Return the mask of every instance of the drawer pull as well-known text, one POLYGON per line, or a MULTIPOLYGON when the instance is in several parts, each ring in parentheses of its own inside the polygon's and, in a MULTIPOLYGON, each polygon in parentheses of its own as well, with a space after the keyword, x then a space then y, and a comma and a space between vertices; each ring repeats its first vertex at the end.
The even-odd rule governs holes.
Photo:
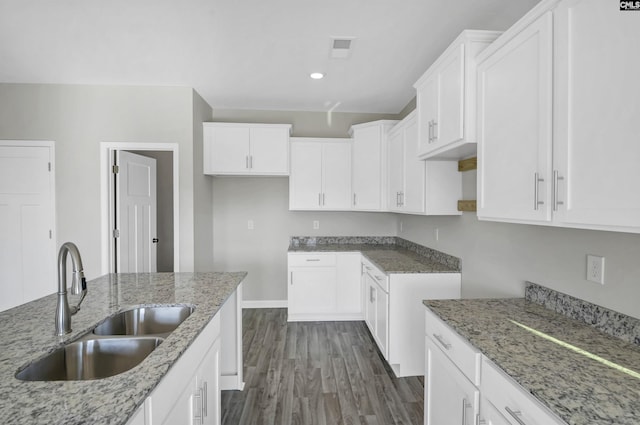
POLYGON ((381 281, 385 278, 375 275, 374 275, 374 277, 377 281, 381 281))
POLYGON ((527 425, 521 418, 520 420, 521 412, 519 411, 515 411, 511 409, 507 406, 505 406, 505 410, 521 425, 527 425))
POLYGON ((312 258, 314 259, 306 259, 307 262, 317 262, 321 260, 317 258, 312 258))
POLYGON ((451 348, 451 344, 447 343, 443 338, 441 335, 438 335, 434 333, 433 335, 436 340, 447 350, 448 350, 451 348))

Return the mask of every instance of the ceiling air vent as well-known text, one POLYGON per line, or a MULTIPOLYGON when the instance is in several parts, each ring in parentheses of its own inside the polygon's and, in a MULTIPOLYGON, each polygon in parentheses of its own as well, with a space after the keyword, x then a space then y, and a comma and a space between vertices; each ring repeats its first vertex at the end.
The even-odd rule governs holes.
POLYGON ((335 37, 331 39, 330 58, 345 59, 350 57, 353 46, 355 39, 354 37, 335 37))

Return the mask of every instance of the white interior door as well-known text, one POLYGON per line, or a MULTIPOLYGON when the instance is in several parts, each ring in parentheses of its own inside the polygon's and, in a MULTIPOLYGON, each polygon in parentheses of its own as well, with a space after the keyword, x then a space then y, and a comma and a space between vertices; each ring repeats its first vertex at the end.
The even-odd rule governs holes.
POLYGON ((156 175, 156 160, 151 158, 124 151, 116 151, 116 162, 118 169, 116 176, 116 203, 115 207, 116 227, 119 231, 119 235, 116 239, 116 256, 117 272, 124 273, 157 272, 157 210, 156 175))
POLYGON ((4 310, 46 295, 56 291, 55 254, 55 242, 53 238, 54 220, 54 187, 51 166, 53 154, 53 148, 49 146, 16 146, 0 145, 0 310, 4 310))

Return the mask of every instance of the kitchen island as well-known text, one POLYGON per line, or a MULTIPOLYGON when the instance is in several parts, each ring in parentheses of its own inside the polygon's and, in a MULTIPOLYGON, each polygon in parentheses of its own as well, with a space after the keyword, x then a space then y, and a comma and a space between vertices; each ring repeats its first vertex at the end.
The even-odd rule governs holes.
MULTIPOLYGON (((54 336, 54 319, 56 308, 56 293, 0 313, 2 348, 0 354, 0 416, 2 424, 44 424, 53 425, 94 424, 125 425, 170 369, 220 310, 227 300, 232 297, 245 277, 246 272, 221 273, 200 273, 109 274, 88 282, 88 293, 80 311, 72 317, 72 332, 62 337, 54 336), (108 378, 85 381, 20 381, 14 376, 18 369, 61 346, 83 336, 102 320, 122 310, 141 305, 145 306, 164 305, 188 305, 196 307, 192 314, 137 366, 125 372, 108 378)), ((73 296, 69 304, 75 304, 73 296)))
MULTIPOLYGON (((571 425, 602 425, 606 424, 633 425, 640 423, 640 348, 637 343, 638 320, 528 282, 525 299, 425 300, 424 305, 449 327, 479 351, 489 362, 483 361, 480 370, 480 392, 483 396, 488 364, 494 364, 541 404, 564 422, 571 425)), ((484 419, 486 409, 480 404, 480 419, 484 419)), ((452 340, 446 340, 448 353, 456 350, 449 345, 452 340)), ((496 404, 505 417, 505 406, 496 404)), ((427 335, 440 332, 430 328, 427 335)))

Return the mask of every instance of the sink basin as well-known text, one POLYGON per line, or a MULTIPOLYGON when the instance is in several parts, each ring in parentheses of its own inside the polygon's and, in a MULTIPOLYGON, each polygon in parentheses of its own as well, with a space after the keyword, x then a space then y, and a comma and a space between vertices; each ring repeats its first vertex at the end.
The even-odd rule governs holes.
POLYGON ((167 334, 173 331, 185 320, 189 317, 194 310, 194 307, 188 306, 162 306, 158 307, 140 307, 133 309, 124 311, 106 320, 95 328, 93 333, 97 335, 148 335, 152 334, 157 335, 167 334))
POLYGON ((16 378, 27 381, 93 380, 113 376, 126 371, 134 367, 144 360, 163 340, 162 338, 146 337, 136 338, 109 338, 84 340, 69 344, 32 363, 17 373, 16 378))

